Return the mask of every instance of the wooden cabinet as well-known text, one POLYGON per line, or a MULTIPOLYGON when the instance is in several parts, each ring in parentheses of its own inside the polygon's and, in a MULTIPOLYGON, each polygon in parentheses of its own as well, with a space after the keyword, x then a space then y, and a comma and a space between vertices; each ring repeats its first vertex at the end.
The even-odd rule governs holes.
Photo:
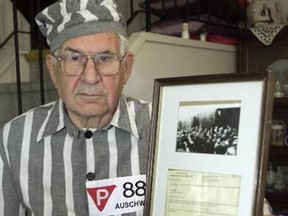
MULTIPOLYGON (((282 172, 283 172, 286 185, 284 190, 279 191, 275 190, 269 191, 271 190, 266 190, 266 197, 269 202, 275 211, 277 212, 285 210, 288 210, 288 146, 282 145, 284 146, 275 146, 271 145, 270 148, 269 156, 269 160, 273 165, 273 169, 276 173, 277 167, 280 166, 282 172)), ((275 98, 274 102, 273 111, 273 119, 281 120, 284 121, 288 126, 288 98, 275 98)), ((288 135, 287 131, 285 135, 288 135)))
POLYGON ((288 191, 287 178, 287 174, 288 160, 287 162, 288 154, 288 148, 286 147, 271 146, 270 149, 270 155, 269 159, 273 164, 274 170, 276 171, 275 167, 279 166, 287 172, 283 171, 284 175, 286 174, 286 186, 284 190, 280 191, 275 191, 277 190, 271 191, 266 190, 266 197, 269 202, 273 208, 274 212, 280 212, 278 211, 288 210, 288 191))
MULTIPOLYGON (((288 59, 288 28, 286 25, 276 36, 273 41, 271 45, 267 46, 263 44, 255 37, 251 31, 246 29, 241 31, 241 43, 239 47, 238 71, 244 73, 256 73, 260 72, 265 71, 268 66, 274 62, 281 59, 288 59)), ((269 160, 273 165, 273 169, 276 173, 276 169, 279 165, 285 175, 286 173, 286 188, 280 192, 275 190, 267 190, 265 195, 272 207, 275 212, 284 210, 288 210, 288 146, 275 146, 271 145, 269 152, 269 160)), ((286 135, 288 135, 288 97, 283 97, 281 98, 275 98, 273 106, 273 120, 280 120, 285 122, 287 127, 286 130, 286 135)))
POLYGON ((260 72, 265 70, 269 65, 277 60, 285 58, 288 59, 288 26, 285 26, 275 37, 272 44, 268 46, 265 45, 257 39, 251 31, 247 29, 240 30, 240 39, 241 43, 239 44, 238 55, 238 67, 236 71, 246 73, 255 73, 260 72))

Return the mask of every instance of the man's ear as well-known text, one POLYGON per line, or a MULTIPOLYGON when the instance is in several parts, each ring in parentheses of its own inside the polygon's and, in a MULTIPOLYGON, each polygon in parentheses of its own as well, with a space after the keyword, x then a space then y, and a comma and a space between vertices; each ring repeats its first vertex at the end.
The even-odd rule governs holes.
POLYGON ((127 52, 125 56, 124 63, 124 84, 126 84, 132 72, 132 70, 134 62, 134 57, 133 53, 129 52, 127 52))
POLYGON ((51 54, 47 54, 45 60, 46 60, 46 64, 49 72, 50 77, 53 82, 55 87, 56 87, 56 78, 55 63, 53 58, 54 58, 51 54))

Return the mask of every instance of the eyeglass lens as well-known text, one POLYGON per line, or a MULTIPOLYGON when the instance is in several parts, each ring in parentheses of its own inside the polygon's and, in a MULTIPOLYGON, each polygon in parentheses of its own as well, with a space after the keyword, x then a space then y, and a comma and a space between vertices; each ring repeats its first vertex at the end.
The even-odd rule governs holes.
POLYGON ((77 53, 70 53, 68 54, 62 58, 64 62, 64 68, 65 72, 69 75, 78 75, 82 73, 85 69, 88 62, 88 59, 92 59, 96 68, 96 69, 100 74, 105 75, 111 75, 115 74, 119 71, 120 63, 121 59, 117 56, 109 54, 99 54, 90 56, 77 53))

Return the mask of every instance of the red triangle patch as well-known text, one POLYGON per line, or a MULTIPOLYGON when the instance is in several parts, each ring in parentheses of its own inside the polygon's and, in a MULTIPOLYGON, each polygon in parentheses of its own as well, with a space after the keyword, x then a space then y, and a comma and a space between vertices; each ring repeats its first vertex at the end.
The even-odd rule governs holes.
POLYGON ((116 187, 116 185, 112 185, 108 186, 102 187, 91 188, 87 188, 87 191, 93 200, 96 206, 99 210, 101 212, 102 212, 106 205, 112 193, 116 187))

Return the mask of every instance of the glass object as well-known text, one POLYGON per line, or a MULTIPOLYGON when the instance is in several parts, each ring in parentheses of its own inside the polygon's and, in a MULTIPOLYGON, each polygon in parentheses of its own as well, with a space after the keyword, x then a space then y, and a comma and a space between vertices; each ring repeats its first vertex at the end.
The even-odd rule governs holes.
POLYGON ((280 166, 277 166, 277 170, 275 176, 274 185, 274 189, 277 191, 282 192, 285 188, 285 177, 283 172, 280 166))
POLYGON ((267 187, 268 191, 272 191, 273 190, 273 186, 275 179, 276 174, 274 170, 273 171, 273 166, 272 162, 269 162, 269 166, 268 168, 266 180, 267 180, 267 187))
POLYGON ((207 41, 207 33, 206 29, 203 29, 203 31, 200 35, 200 40, 203 41, 207 41))
POLYGON ((60 62, 61 62, 61 68, 65 73, 66 74, 72 76, 77 76, 81 74, 85 69, 88 61, 88 59, 92 59, 95 66, 95 69, 102 75, 107 76, 114 75, 119 72, 120 66, 120 62, 124 59, 115 55, 103 53, 101 54, 87 55, 80 53, 75 52, 71 52, 62 56, 55 56, 56 59, 60 62))
POLYGON ((181 37, 185 39, 190 39, 189 27, 188 23, 184 22, 183 24, 182 22, 182 32, 181 37))
POLYGON ((280 59, 276 61, 275 61, 267 67, 267 70, 270 71, 275 74, 275 86, 274 97, 288 97, 288 59, 280 59))
POLYGON ((271 135, 271 145, 280 146, 284 146, 284 142, 286 131, 286 123, 285 125, 284 121, 278 120, 274 120, 273 122, 272 120, 271 135))
POLYGON ((274 97, 278 98, 280 97, 284 97, 285 95, 284 85, 278 80, 276 80, 275 85, 274 97))

